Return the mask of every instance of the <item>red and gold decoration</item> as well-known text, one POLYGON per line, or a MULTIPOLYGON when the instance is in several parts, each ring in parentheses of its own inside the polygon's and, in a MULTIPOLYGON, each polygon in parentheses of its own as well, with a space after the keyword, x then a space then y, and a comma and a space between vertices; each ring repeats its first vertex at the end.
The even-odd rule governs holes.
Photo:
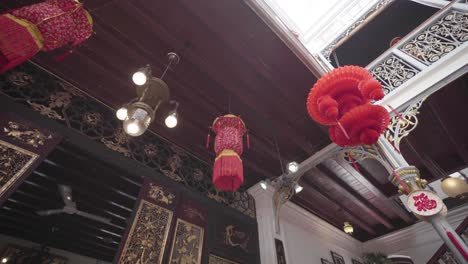
POLYGON ((366 69, 356 66, 345 66, 336 69, 323 76, 313 87, 308 95, 307 106, 308 112, 312 119, 321 124, 330 126, 329 132, 331 140, 341 146, 353 146, 374 144, 385 130, 389 122, 389 115, 385 108, 370 103, 374 101, 384 98, 384 93, 381 84, 373 78, 371 73, 366 69))
MULTIPOLYGON (((31 58, 40 51, 50 51, 69 44, 74 47, 80 44, 92 35, 92 19, 89 13, 84 9, 82 4, 76 0, 51 0, 16 9, 0 15, 0 74, 26 61, 31 58)), ((56 59, 61 59, 65 56, 71 53, 71 50, 62 56, 56 59)))
MULTIPOLYGON (((230 114, 218 117, 214 121, 211 129, 216 133, 214 148, 217 157, 216 158, 213 167, 213 183, 218 191, 235 191, 242 185, 244 180, 243 171, 243 165, 240 156, 243 151, 243 145, 242 138, 246 131, 246 127, 242 119, 235 115, 230 114)), ((208 134, 207 147, 209 146, 209 136, 208 134)), ((247 136, 247 145, 249 148, 249 141, 247 136)))

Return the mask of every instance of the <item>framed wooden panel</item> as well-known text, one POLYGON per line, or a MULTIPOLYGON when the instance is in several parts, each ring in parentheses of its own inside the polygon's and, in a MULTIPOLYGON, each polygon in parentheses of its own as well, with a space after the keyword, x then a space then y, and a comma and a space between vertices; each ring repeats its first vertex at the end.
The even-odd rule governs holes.
POLYGON ((184 264, 186 263, 201 264, 202 251, 203 247, 204 229, 201 227, 183 220, 179 218, 177 220, 173 238, 171 251, 169 261, 170 264, 184 264))

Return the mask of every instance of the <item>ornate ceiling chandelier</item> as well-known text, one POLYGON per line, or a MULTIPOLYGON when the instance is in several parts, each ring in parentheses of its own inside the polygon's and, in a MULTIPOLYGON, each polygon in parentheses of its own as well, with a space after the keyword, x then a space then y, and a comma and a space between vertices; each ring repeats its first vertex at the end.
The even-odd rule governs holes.
POLYGON ((175 105, 174 109, 168 115, 165 120, 166 127, 172 128, 177 125, 177 114, 178 102, 174 101, 169 101, 170 95, 167 84, 162 80, 169 68, 173 65, 177 65, 180 59, 176 53, 171 52, 167 54, 169 62, 166 68, 160 78, 153 77, 151 71, 150 65, 145 66, 133 74, 132 79, 136 87, 136 91, 137 97, 117 110, 116 115, 119 120, 123 121, 123 128, 126 133, 131 136, 140 136, 145 132, 153 121, 157 110, 162 103, 168 102, 175 105))

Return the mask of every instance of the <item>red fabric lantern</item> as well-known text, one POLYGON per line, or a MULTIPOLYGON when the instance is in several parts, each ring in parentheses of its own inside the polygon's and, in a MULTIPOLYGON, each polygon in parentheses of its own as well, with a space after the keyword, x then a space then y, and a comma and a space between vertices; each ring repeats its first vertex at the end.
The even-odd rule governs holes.
POLYGON ((348 138, 337 125, 329 127, 329 133, 331 140, 340 146, 348 146, 367 145, 374 144, 378 139, 380 135, 384 132, 388 125, 390 120, 389 115, 386 109, 380 106, 368 104, 354 108, 343 116, 339 121, 348 135, 348 138))
POLYGON ((215 118, 211 129, 216 133, 214 149, 217 156, 213 166, 213 183, 218 190, 223 191, 235 191, 242 185, 244 180, 243 173, 243 168, 242 161, 240 157, 243 151, 242 137, 246 132, 246 128, 244 122, 240 117, 230 114, 215 118))
POLYGON ((34 56, 38 51, 49 51, 63 46, 69 44, 76 46, 80 44, 92 35, 92 19, 88 12, 83 8, 82 4, 75 0, 51 0, 44 2, 35 4, 10 11, 4 14, 0 15, 0 74, 26 61, 34 56))
POLYGON ((311 90, 308 97, 307 104, 307 108, 310 116, 317 122, 323 125, 335 125, 342 116, 349 111, 358 106, 368 103, 372 100, 378 100, 382 99, 384 95, 380 83, 373 78, 370 72, 363 68, 356 66, 345 66, 336 69, 328 73, 318 80, 311 90))

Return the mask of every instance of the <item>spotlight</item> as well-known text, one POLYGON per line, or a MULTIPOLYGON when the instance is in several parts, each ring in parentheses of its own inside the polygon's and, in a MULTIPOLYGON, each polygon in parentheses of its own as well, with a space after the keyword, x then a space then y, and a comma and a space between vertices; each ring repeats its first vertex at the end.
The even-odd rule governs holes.
POLYGON ((295 192, 296 194, 302 191, 303 189, 303 187, 298 184, 295 184, 295 192))
POLYGON ((268 186, 267 182, 266 181, 262 181, 260 182, 260 186, 263 190, 267 190, 268 186))
POLYGON ((128 109, 124 106, 120 108, 116 111, 116 115, 118 119, 122 121, 126 119, 127 117, 128 109))
POLYGON ((291 162, 287 164, 287 168, 289 172, 289 173, 293 173, 297 172, 298 168, 299 168, 299 164, 296 162, 291 162))
POLYGON ((344 222, 343 231, 347 234, 353 235, 352 234, 354 231, 354 229, 352 225, 348 222, 344 222))
POLYGON ((8 258, 2 258, 1 263, 7 263, 8 262, 8 258))

